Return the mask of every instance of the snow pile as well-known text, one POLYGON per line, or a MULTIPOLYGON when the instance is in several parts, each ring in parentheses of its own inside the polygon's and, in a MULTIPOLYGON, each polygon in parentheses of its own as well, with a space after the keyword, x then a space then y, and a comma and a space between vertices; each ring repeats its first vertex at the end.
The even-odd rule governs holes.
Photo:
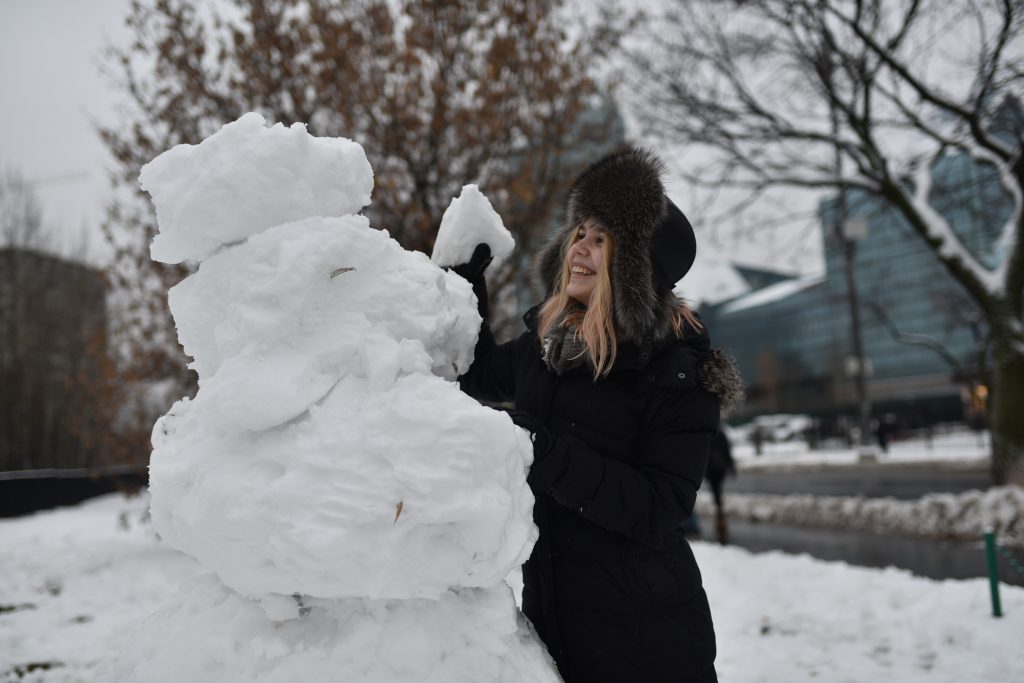
POLYGON ((155 257, 203 257, 198 271, 170 291, 170 303, 182 343, 200 377, 196 400, 181 399, 154 427, 150 477, 152 523, 162 538, 217 574, 196 581, 149 621, 111 677, 120 680, 286 681, 291 680, 556 680, 552 665, 518 611, 504 578, 527 558, 535 539, 531 494, 524 479, 533 452, 528 437, 503 413, 482 407, 450 381, 469 367, 480 321, 469 283, 398 244, 358 215, 319 215, 358 210, 372 183, 371 169, 356 143, 310 137, 302 127, 264 129, 262 119, 250 113, 195 147, 176 147, 144 168, 142 180, 169 226, 166 241, 154 240, 155 257), (221 222, 224 206, 259 206, 260 216, 221 222), (220 626, 216 644, 201 636, 200 624, 220 626))
POLYGON ((273 681, 283 683, 299 681, 411 681, 427 683, 556 680, 552 673, 544 677, 546 654, 526 626, 518 621, 510 589, 464 589, 448 591, 435 600, 337 600, 303 599, 303 616, 268 626, 267 617, 257 604, 228 589, 210 574, 193 580, 149 620, 161 625, 160 638, 147 639, 133 655, 139 661, 129 681, 171 680, 166 672, 175 671, 175 681, 273 681), (211 624, 230 625, 229 639, 212 632, 211 624), (222 645, 232 648, 228 667, 222 645))
POLYGON ((486 272, 492 272, 513 252, 514 240, 487 198, 480 191, 476 185, 467 185, 462 188, 462 194, 453 200, 443 217, 431 256, 432 261, 438 266, 447 267, 469 262, 477 243, 489 244, 493 260, 486 272))
MULTIPOLYGON (((725 497, 726 513, 735 519, 800 526, 850 529, 882 534, 903 535, 954 540, 978 540, 988 528, 994 531, 999 542, 1008 546, 1024 546, 1024 488, 1017 486, 1003 486, 981 491, 970 491, 958 494, 946 493, 931 493, 917 500, 901 500, 893 498, 868 498, 861 496, 817 496, 806 494, 779 495, 730 493, 725 497)), ((712 496, 702 491, 698 496, 698 513, 706 515, 714 515, 712 496)))

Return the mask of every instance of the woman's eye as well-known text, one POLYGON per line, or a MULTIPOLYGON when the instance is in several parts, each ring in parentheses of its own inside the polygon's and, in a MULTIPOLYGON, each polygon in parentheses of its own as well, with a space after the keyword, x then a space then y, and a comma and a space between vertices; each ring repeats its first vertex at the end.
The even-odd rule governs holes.
POLYGON ((603 244, 604 240, 602 237, 598 237, 597 239, 596 237, 596 243, 600 245, 601 244, 603 244))

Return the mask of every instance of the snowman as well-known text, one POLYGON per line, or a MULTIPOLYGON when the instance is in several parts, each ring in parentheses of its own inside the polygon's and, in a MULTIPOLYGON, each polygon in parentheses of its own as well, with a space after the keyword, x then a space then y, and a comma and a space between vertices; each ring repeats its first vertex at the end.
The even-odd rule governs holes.
MULTIPOLYGON (((154 426, 150 478, 152 523, 165 542, 195 557, 208 572, 184 584, 178 596, 140 626, 130 647, 101 678, 125 681, 558 681, 553 663, 519 610, 505 578, 529 557, 536 535, 525 474, 533 456, 529 437, 503 413, 482 406, 462 393, 453 379, 468 369, 481 322, 469 283, 417 252, 408 252, 358 213, 370 202, 373 173, 361 147, 350 140, 312 137, 301 124, 268 127, 259 114, 246 114, 197 145, 178 145, 144 166, 139 181, 156 206, 159 231, 150 248, 153 259, 167 263, 198 262, 198 269, 169 292, 169 303, 182 344, 200 380, 196 397, 178 401, 154 426)), ((488 243, 499 261, 512 251, 512 239, 483 195, 469 185, 448 210, 438 242, 440 260, 455 263, 480 240, 488 243)))

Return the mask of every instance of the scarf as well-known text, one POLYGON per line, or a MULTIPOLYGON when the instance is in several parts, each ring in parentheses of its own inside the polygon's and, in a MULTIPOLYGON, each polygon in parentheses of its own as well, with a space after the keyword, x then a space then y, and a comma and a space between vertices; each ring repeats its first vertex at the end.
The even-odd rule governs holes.
POLYGON ((544 337, 542 351, 542 357, 548 369, 560 376, 568 370, 582 365, 586 360, 586 346, 577 333, 577 327, 565 321, 572 309, 567 309, 560 314, 544 337))

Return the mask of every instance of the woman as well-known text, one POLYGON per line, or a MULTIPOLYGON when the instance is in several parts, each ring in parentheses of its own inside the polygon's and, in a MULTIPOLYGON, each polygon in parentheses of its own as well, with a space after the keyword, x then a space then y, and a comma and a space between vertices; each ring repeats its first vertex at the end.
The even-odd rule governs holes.
MULTIPOLYGON (((528 478, 536 498, 534 513, 540 536, 524 572, 523 607, 568 682, 637 681, 714 681, 715 636, 697 564, 679 526, 690 514, 704 474, 711 439, 718 427, 721 403, 731 402, 742 385, 731 363, 712 351, 700 322, 670 290, 693 264, 696 243, 689 222, 664 194, 662 163, 644 150, 629 148, 598 161, 576 180, 569 195, 568 228, 543 252, 540 269, 550 297, 526 316, 527 331, 516 340, 497 346, 484 320, 473 366, 459 381, 468 394, 487 401, 514 401, 513 420, 533 433, 535 456, 528 478)), ((471 263, 455 269, 472 281, 481 303, 487 302, 483 275, 490 251, 480 245, 471 263)))

